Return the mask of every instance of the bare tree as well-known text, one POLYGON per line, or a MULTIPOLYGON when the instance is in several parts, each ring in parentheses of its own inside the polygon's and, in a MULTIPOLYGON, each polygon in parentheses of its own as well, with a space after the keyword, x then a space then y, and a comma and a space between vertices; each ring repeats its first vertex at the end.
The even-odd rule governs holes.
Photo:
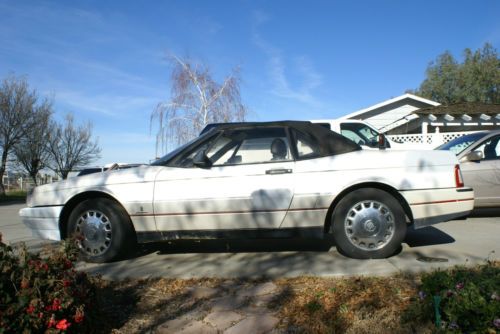
POLYGON ((199 135, 199 133, 208 123, 221 122, 244 121, 247 114, 247 110, 241 101, 239 84, 240 80, 238 68, 234 68, 231 74, 224 79, 222 83, 218 83, 213 79, 208 66, 194 63, 188 58, 182 59, 171 53, 169 59, 173 67, 171 75, 171 101, 159 103, 151 115, 151 125, 158 120, 157 145, 157 153, 159 144, 164 149, 171 144, 181 144, 199 135))
POLYGON ((74 123, 74 118, 72 114, 67 114, 63 124, 52 122, 50 127, 47 145, 51 158, 50 168, 64 179, 66 179, 69 172, 75 168, 84 166, 96 160, 100 157, 100 149, 97 140, 92 142, 92 125, 90 122, 86 124, 77 126, 74 123))
POLYGON ((21 140, 15 145, 13 149, 17 164, 29 175, 37 186, 37 175, 43 168, 47 167, 50 160, 50 154, 47 148, 47 143, 46 139, 49 135, 49 126, 52 113, 52 103, 45 99, 42 103, 34 108, 35 113, 34 124, 21 140))
POLYGON ((16 77, 12 75, 4 79, 0 88, 0 148, 1 152, 0 171, 0 195, 5 195, 5 188, 3 184, 3 178, 6 168, 8 157, 14 147, 20 142, 27 132, 34 125, 35 106, 37 99, 37 95, 35 91, 29 89, 29 86, 25 78, 16 77))

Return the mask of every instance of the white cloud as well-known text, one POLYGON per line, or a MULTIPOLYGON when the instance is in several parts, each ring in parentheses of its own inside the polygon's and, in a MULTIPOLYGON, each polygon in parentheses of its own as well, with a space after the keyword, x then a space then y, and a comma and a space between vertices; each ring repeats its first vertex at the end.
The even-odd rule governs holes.
POLYGON ((155 145, 156 141, 156 136, 153 134, 150 135, 142 133, 124 132, 114 132, 110 133, 107 139, 107 143, 114 144, 119 144, 123 145, 128 144, 141 145, 145 144, 150 145, 155 145))
POLYGON ((82 92, 67 90, 58 90, 54 100, 75 109, 98 113, 113 117, 118 117, 132 111, 136 111, 140 110, 149 113, 152 111, 154 106, 158 103, 159 99, 155 97, 147 96, 124 96, 109 94, 102 94, 92 95, 82 92))
POLYGON ((322 76, 314 67, 314 66, 307 56, 298 56, 292 57, 293 69, 291 70, 286 66, 287 60, 283 54, 283 51, 273 45, 264 39, 258 31, 259 26, 269 21, 269 17, 264 13, 258 11, 254 13, 253 42, 260 49, 268 56, 269 73, 273 87, 272 88, 272 93, 279 97, 295 100, 316 107, 322 104, 314 95, 314 90, 322 84, 322 76), (289 79, 287 73, 296 73, 300 76, 300 84, 293 85, 289 79))

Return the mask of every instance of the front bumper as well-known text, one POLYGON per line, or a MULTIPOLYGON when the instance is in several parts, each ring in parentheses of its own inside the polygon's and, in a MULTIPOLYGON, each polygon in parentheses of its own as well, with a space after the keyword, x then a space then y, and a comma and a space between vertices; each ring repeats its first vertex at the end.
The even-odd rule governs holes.
POLYGON ((446 189, 418 190, 401 191, 401 193, 409 205, 413 215, 414 224, 415 228, 419 228, 467 216, 472 210, 474 206, 474 192, 472 188, 450 188, 446 189))
POLYGON ((59 219, 63 206, 49 206, 47 207, 40 207, 24 208, 19 211, 19 214, 23 223, 30 229, 34 237, 43 239, 60 241, 61 239, 59 225, 59 219))

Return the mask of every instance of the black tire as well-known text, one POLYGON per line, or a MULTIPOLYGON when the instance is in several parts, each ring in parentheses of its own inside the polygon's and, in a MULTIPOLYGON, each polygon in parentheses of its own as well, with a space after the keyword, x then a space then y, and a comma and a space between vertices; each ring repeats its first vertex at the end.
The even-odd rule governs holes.
POLYGON ((338 251, 349 257, 360 259, 375 259, 386 258, 394 254, 401 246, 406 234, 406 224, 404 211, 400 204, 392 195, 385 191, 372 188, 362 188, 349 193, 338 203, 332 216, 331 229, 338 251))
POLYGON ((126 254, 127 251, 134 249, 137 243, 135 233, 129 216, 119 204, 112 200, 105 198, 92 198, 84 201, 78 204, 70 214, 67 226, 67 236, 77 236, 82 256, 86 262, 90 262, 101 263, 113 261, 126 254))

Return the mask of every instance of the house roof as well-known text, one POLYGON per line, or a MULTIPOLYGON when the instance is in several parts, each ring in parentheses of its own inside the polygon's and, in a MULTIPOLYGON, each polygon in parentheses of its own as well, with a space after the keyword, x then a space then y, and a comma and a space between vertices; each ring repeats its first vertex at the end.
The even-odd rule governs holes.
POLYGON ((494 104, 476 103, 471 102, 467 103, 460 103, 448 105, 442 105, 434 107, 426 108, 421 109, 414 111, 414 114, 423 115, 427 115, 431 114, 435 115, 456 114, 467 114, 471 115, 490 114, 496 114, 500 113, 500 104, 494 104))
POLYGON ((342 117, 339 119, 348 119, 353 118, 372 111, 389 105, 395 103, 408 99, 420 102, 421 103, 427 104, 430 106, 439 106, 440 103, 427 99, 411 94, 407 93, 391 99, 390 99, 369 107, 349 114, 342 117))
POLYGON ((423 121, 427 122, 431 125, 438 126, 445 126, 458 127, 462 131, 467 131, 483 129, 489 129, 492 127, 500 125, 500 104, 491 104, 468 102, 460 103, 447 105, 443 105, 415 110, 409 115, 401 119, 396 121, 384 128, 384 132, 393 131, 403 126, 408 131, 408 124, 412 122, 417 126, 423 121))

